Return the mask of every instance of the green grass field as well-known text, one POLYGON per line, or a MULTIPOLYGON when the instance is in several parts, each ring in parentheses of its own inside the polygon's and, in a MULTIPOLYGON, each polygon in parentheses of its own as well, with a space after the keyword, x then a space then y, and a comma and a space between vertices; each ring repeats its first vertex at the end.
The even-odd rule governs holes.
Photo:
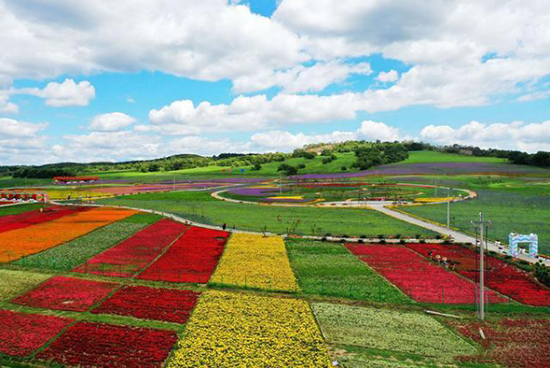
POLYGON ((504 163, 508 162, 507 159, 494 157, 480 157, 465 155, 453 154, 434 151, 413 151, 409 153, 409 158, 399 163, 450 163, 467 162, 490 163, 504 163))
POLYGON ((97 203, 128 206, 168 212, 198 222, 215 225, 227 224, 229 228, 235 227, 238 229, 279 233, 290 233, 306 235, 324 235, 328 233, 338 235, 359 236, 363 235, 376 237, 380 234, 393 235, 414 236, 418 234, 425 236, 435 236, 432 232, 400 221, 371 210, 301 207, 280 207, 264 205, 253 205, 224 202, 212 198, 209 193, 201 192, 173 192, 142 194, 101 200, 97 203))
MULTIPOLYGON (((507 243, 509 233, 514 232, 524 234, 536 233, 539 237, 539 251, 550 255, 550 198, 547 193, 548 189, 543 186, 534 187, 530 186, 518 187, 491 189, 483 189, 477 190, 479 196, 477 199, 453 203, 451 207, 451 225, 465 231, 474 231, 470 221, 477 219, 479 212, 483 212, 488 220, 493 221, 493 227, 489 229, 489 238, 498 239, 507 243)), ((446 223, 446 205, 425 205, 424 206, 402 207, 401 209, 412 214, 442 223, 446 223)))
POLYGON ((409 354, 418 358, 425 357, 436 358, 442 362, 452 363, 455 357, 461 355, 474 355, 478 349, 448 329, 432 317, 421 313, 344 305, 321 303, 313 303, 312 308, 326 340, 331 344, 348 345, 379 350, 383 352, 392 352, 404 354, 409 354))
POLYGON ((404 294, 351 253, 340 243, 331 243, 294 239, 287 239, 286 244, 291 265, 304 293, 386 303, 404 303, 411 302, 411 299, 404 294))
POLYGON ((23 204, 11 206, 5 206, 7 207, 0 206, 0 216, 13 215, 21 213, 39 209, 39 208, 44 207, 44 204, 34 203, 32 204, 23 204))

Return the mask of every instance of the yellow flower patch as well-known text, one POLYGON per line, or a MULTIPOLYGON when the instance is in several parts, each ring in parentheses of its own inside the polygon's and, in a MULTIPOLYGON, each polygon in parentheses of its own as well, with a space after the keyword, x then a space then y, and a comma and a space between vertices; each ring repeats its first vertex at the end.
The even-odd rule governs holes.
POLYGON ((279 236, 271 236, 265 237, 261 235, 236 233, 231 236, 216 271, 211 279, 211 283, 278 291, 299 291, 298 286, 290 265, 283 239, 279 236))
POLYGON ((308 304, 302 300, 249 295, 218 291, 206 291, 201 297, 188 323, 183 337, 178 343, 177 349, 168 365, 169 368, 192 367, 252 367, 256 368, 269 367, 310 367, 315 368, 330 367, 329 358, 321 335, 308 304))
POLYGON ((418 198, 414 199, 414 202, 421 203, 430 203, 445 202, 455 199, 452 197, 442 197, 440 198, 418 198))
POLYGON ((271 197, 267 197, 267 199, 280 199, 297 200, 302 200, 303 198, 303 196, 275 196, 271 197))

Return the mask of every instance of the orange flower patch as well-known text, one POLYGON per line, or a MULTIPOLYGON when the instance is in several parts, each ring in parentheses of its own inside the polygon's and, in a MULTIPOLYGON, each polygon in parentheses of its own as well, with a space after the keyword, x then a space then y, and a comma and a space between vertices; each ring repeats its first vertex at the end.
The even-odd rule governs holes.
POLYGON ((112 208, 94 208, 90 210, 77 213, 48 222, 20 229, 5 232, 0 235, 0 262, 10 262, 28 255, 34 254, 64 243, 96 229, 125 218, 137 213, 137 211, 116 209, 112 208))

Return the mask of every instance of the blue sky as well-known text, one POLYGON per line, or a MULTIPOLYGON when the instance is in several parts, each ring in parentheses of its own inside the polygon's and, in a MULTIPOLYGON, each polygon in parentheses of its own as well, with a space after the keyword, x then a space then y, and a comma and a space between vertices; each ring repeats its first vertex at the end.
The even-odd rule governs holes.
POLYGON ((36 164, 60 161, 124 160, 166 156, 179 153, 217 154, 223 152, 289 151, 308 143, 354 139, 377 140, 420 140, 442 145, 455 143, 530 151, 550 150, 550 40, 544 33, 550 34, 550 5, 536 1, 519 9, 515 1, 503 1, 497 6, 492 1, 432 2, 405 3, 397 1, 341 2, 318 2, 311 0, 194 2, 190 0, 122 1, 111 7, 109 1, 0 0, 0 25, 10 31, 0 41, 3 50, 9 50, 0 69, 0 164, 36 164), (493 28, 489 33, 485 26, 489 20, 493 28))

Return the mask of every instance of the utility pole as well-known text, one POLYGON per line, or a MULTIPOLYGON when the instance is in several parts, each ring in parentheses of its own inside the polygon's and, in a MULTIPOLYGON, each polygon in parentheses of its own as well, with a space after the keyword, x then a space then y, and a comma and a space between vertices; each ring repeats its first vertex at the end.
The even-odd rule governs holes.
POLYGON ((449 196, 448 194, 449 199, 447 202, 447 228, 450 229, 450 204, 453 199, 451 199, 452 193, 453 188, 449 188, 449 196))
POLYGON ((480 261, 479 266, 480 268, 479 273, 480 277, 479 282, 479 319, 483 321, 485 318, 485 312, 486 304, 484 292, 485 290, 485 268, 484 264, 485 238, 485 231, 488 227, 492 225, 492 221, 486 221, 482 212, 479 212, 479 221, 471 221, 472 224, 480 229, 479 245, 480 251, 480 261))

